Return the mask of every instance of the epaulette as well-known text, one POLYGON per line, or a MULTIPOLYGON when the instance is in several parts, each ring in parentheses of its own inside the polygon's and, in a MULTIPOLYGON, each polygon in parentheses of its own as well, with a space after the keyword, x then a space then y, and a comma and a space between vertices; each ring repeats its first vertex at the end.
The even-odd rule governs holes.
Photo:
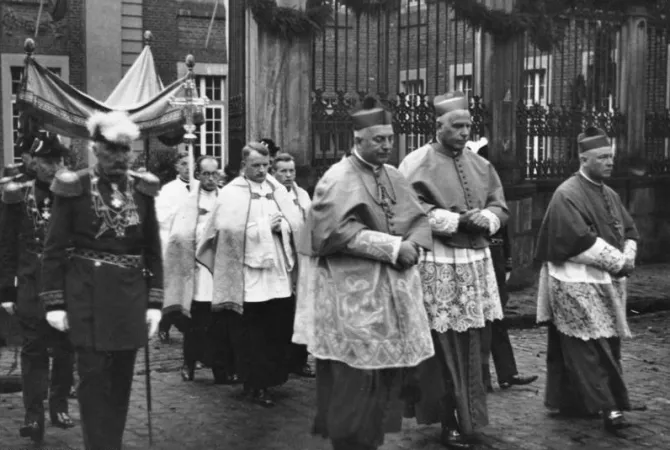
POLYGON ((2 194, 2 202, 6 204, 15 204, 23 202, 25 199, 25 190, 30 186, 31 182, 25 183, 21 183, 13 181, 9 181, 4 188, 2 194))
POLYGON ((76 197, 83 194, 83 188, 79 174, 75 172, 66 169, 58 172, 52 181, 50 189, 55 194, 64 197, 76 197))
POLYGON ((129 174, 131 176, 136 180, 135 186, 138 192, 151 197, 156 197, 160 189, 160 181, 158 177, 150 172, 146 171, 140 172, 134 171, 130 171, 129 174))

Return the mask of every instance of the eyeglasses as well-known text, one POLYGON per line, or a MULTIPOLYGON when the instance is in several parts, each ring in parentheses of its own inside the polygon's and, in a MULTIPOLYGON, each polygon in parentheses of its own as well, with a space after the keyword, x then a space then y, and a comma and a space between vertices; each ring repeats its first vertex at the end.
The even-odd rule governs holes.
POLYGON ((201 178, 216 178, 220 175, 216 172, 203 172, 199 174, 201 178))

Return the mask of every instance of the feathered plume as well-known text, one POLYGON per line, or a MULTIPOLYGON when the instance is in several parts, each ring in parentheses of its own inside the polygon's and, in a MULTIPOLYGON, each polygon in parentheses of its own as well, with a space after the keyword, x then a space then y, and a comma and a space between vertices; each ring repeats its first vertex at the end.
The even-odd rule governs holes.
POLYGON ((138 126, 130 120, 129 116, 125 112, 117 111, 113 111, 108 113, 96 113, 91 116, 87 122, 87 127, 92 139, 96 141, 106 141, 114 144, 123 145, 129 145, 132 141, 137 140, 140 136, 140 131, 138 126))

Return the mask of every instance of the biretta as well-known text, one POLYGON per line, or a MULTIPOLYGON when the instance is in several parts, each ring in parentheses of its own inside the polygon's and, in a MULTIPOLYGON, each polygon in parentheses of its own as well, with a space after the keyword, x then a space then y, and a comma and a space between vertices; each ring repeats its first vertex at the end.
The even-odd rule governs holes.
POLYGON ((590 127, 579 134, 577 139, 579 151, 581 153, 596 149, 611 149, 611 142, 604 131, 595 127, 590 127))
POLYGON ((374 126, 383 125, 393 125, 392 114, 384 108, 381 105, 374 97, 367 97, 359 108, 355 109, 350 115, 352 120, 355 132, 357 131, 374 126))
POLYGON ((33 157, 64 157, 67 153, 67 149, 57 134, 48 132, 43 132, 35 138, 30 152, 33 157))
POLYGON ((437 117, 441 117, 445 114, 455 111, 463 110, 468 111, 469 109, 469 102, 467 97, 462 91, 453 91, 445 94, 436 96, 433 101, 436 114, 437 117))

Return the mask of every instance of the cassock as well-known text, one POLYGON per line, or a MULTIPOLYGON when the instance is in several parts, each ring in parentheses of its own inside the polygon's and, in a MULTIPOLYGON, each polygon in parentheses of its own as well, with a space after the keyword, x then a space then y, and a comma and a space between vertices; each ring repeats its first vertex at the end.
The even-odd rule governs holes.
POLYGON ((433 235, 431 249, 420 264, 425 304, 437 352, 442 353, 417 367, 416 376, 422 393, 421 400, 413 407, 418 423, 439 423, 456 411, 460 432, 465 435, 472 433, 476 427, 486 425, 488 421, 486 398, 481 369, 480 333, 486 322, 502 318, 502 308, 488 241, 507 220, 508 212, 501 183, 495 170, 490 163, 467 148, 458 153, 432 142, 409 154, 402 162, 399 169, 407 178, 419 197, 430 221, 433 235), (490 229, 483 233, 470 233, 459 229, 459 214, 477 208, 489 219, 490 229))
POLYGON ((631 408, 622 373, 620 339, 631 336, 626 317, 626 278, 616 278, 624 256, 634 260, 639 236, 634 222, 617 193, 606 185, 591 180, 580 171, 558 187, 551 200, 539 231, 535 258, 542 263, 538 295, 537 322, 549 324, 547 363, 547 382, 545 404, 549 407, 576 414, 591 414, 610 409, 626 410, 631 408))
POLYGON ((430 248, 430 231, 427 218, 406 180, 393 166, 373 167, 354 154, 331 167, 318 183, 299 246, 298 302, 293 341, 305 345, 317 359, 317 413, 313 431, 335 441, 347 440, 373 449, 382 444, 385 431, 399 431, 402 416, 401 385, 402 369, 415 366, 434 354, 426 312, 423 306, 420 277, 416 266, 398 271, 395 265, 401 241, 411 240, 423 248, 430 248))
POLYGON ((286 358, 291 340, 291 326, 293 322, 292 291, 292 274, 295 264, 294 238, 301 225, 300 213, 285 187, 269 175, 263 183, 256 183, 244 177, 238 177, 222 188, 213 213, 205 229, 204 238, 198 248, 197 259, 212 272, 214 287, 212 311, 230 310, 242 316, 242 330, 232 339, 237 358, 237 371, 247 390, 259 390, 283 384, 288 378, 286 358), (270 216, 278 211, 283 214, 281 233, 272 233, 270 226, 270 216))

